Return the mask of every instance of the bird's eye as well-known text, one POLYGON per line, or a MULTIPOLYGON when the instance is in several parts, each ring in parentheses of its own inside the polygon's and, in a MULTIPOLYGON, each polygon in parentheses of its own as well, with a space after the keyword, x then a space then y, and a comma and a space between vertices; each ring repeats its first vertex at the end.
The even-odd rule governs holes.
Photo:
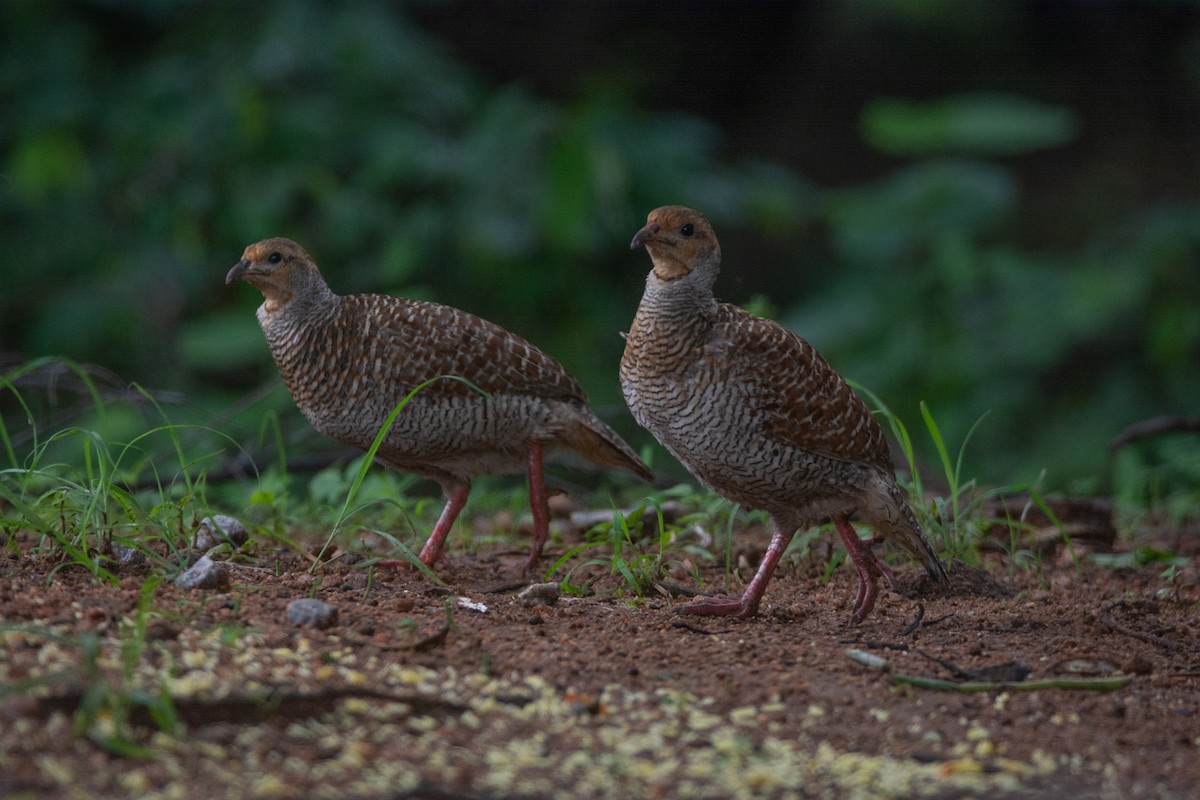
POLYGON ((278 251, 273 252, 268 256, 267 261, 272 264, 276 264, 282 262, 282 256, 278 251))
POLYGON ((683 225, 679 232, 684 236, 689 237, 694 234, 694 226, 690 223, 683 225))

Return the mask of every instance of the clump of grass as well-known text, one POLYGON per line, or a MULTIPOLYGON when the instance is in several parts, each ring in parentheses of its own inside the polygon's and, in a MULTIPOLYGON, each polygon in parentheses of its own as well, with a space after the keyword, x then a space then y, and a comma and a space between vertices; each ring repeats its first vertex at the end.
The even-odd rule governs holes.
MULTIPOLYGON (((0 533, 11 552, 27 551, 61 560, 50 575, 65 567, 82 567, 99 580, 116 584, 114 551, 137 551, 157 565, 159 572, 171 578, 181 567, 181 554, 200 519, 209 514, 207 463, 233 449, 247 459, 257 479, 249 504, 275 518, 269 535, 298 551, 283 533, 290 494, 282 432, 275 414, 265 414, 260 425, 259 439, 275 439, 281 468, 261 475, 238 443, 222 432, 205 426, 173 423, 151 393, 136 385, 122 396, 135 398, 159 418, 122 441, 112 432, 125 426, 110 424, 115 414, 86 368, 65 359, 38 359, 0 377, 0 391, 19 409, 24 428, 17 437, 9 425, 18 416, 0 417, 0 533), (32 404, 18 386, 19 380, 37 368, 68 369, 92 404, 82 413, 95 423, 67 425, 47 436, 41 433, 32 404)), ((384 500, 376 496, 363 505, 357 502, 371 463, 391 423, 415 394, 437 378, 419 385, 398 405, 370 449, 341 487, 341 508, 332 523, 323 549, 327 549, 352 516, 384 500)), ((404 543, 384 531, 373 530, 408 558, 416 559, 404 543)), ((406 507, 392 498, 391 503, 405 515, 406 507)))
MULTIPOLYGON (((139 454, 139 444, 158 433, 176 434, 170 426, 151 430, 123 445, 111 446, 99 431, 76 426, 64 428, 45 438, 39 437, 31 414, 27 414, 34 446, 22 460, 10 447, 5 449, 10 465, 0 472, 0 497, 10 511, 2 521, 10 542, 15 542, 18 530, 36 538, 35 550, 59 553, 65 563, 82 567, 100 580, 115 583, 117 578, 106 566, 113 539, 137 547, 139 537, 131 533, 152 524, 161 528, 172 504, 164 492, 150 508, 123 484, 130 471, 129 463, 139 454), (76 466, 50 460, 51 450, 62 453, 75 448, 76 466)), ((2 382, 26 412, 30 408, 9 375, 2 382)), ((0 422, 6 444, 11 442, 5 422, 0 422)), ((91 379, 80 369, 79 375, 86 385, 91 379)), ((187 495, 196 490, 189 478, 187 495)))
POLYGON ((903 421, 873 392, 857 383, 853 387, 875 405, 877 414, 886 420, 906 462, 909 478, 900 483, 910 493, 919 520, 937 549, 950 559, 972 564, 980 563, 980 546, 998 524, 1007 528, 1007 549, 1010 565, 1019 568, 1035 567, 1039 563, 1035 554, 1022 547, 1022 535, 1028 528, 1019 515, 1015 518, 1004 504, 1006 514, 1003 520, 982 513, 989 500, 1021 495, 1029 497, 1027 505, 1038 507, 1058 529, 1070 549, 1069 536, 1047 503, 1040 489, 1041 475, 1033 484, 1018 484, 982 489, 974 479, 964 480, 963 465, 967 446, 987 415, 980 416, 967 432, 953 457, 929 404, 922 402, 920 408, 923 424, 938 457, 948 492, 946 496, 933 496, 927 491, 916 456, 912 437, 903 421))
POLYGON ((676 570, 689 571, 698 579, 694 565, 696 561, 713 561, 721 548, 725 549, 727 565, 731 559, 731 532, 736 508, 723 499, 685 483, 642 498, 625 511, 612 502, 611 520, 593 526, 585 535, 586 541, 563 554, 547 570, 543 579, 550 580, 562 571, 561 583, 566 593, 587 594, 594 580, 581 581, 577 576, 592 570, 617 580, 616 596, 640 598, 661 589, 661 582, 676 570), (663 507, 669 501, 689 509, 669 522, 663 507), (723 527, 726 531, 723 541, 711 532, 723 527))
POLYGON ((641 505, 625 513, 613 505, 611 522, 598 524, 587 534, 590 540, 567 551, 554 562, 543 577, 550 581, 559 570, 570 564, 560 582, 564 591, 573 594, 585 594, 587 589, 575 581, 576 572, 592 567, 607 568, 610 576, 620 576, 629 592, 636 597, 642 597, 665 572, 663 557, 670 535, 664 522, 660 506, 641 505), (658 551, 638 552, 644 516, 651 507, 655 508, 659 522, 658 551), (581 560, 577 557, 591 551, 607 551, 581 560))
POLYGON ((173 423, 154 395, 135 384, 121 396, 154 416, 145 427, 113 410, 86 368, 64 359, 39 359, 0 377, 0 394, 15 403, 24 425, 17 436, 10 424, 18 416, 0 417, 0 450, 6 463, 0 471, 0 530, 11 553, 27 552, 59 560, 49 577, 65 567, 83 568, 97 579, 116 584, 115 564, 120 556, 136 552, 156 565, 159 574, 171 578, 181 567, 181 554, 200 519, 210 513, 207 466, 231 448, 240 452, 240 445, 227 435, 208 426, 173 423), (64 369, 74 376, 92 405, 80 413, 91 421, 62 427, 43 436, 29 400, 17 385, 20 378, 38 368, 64 369), (18 438, 28 449, 18 451, 18 438), (122 440, 121 430, 133 432, 122 440))
POLYGON ((1200 518, 1200 432, 1181 421, 1178 426, 1134 437, 1121 436, 1112 445, 1111 478, 1114 500, 1129 529, 1136 529, 1145 521, 1179 527, 1200 518))

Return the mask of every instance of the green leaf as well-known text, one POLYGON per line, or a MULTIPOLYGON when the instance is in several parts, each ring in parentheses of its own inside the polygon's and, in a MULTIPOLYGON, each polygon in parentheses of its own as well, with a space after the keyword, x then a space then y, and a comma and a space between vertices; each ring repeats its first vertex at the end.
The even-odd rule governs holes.
POLYGON ((871 145, 885 153, 902 156, 924 156, 936 154, 967 154, 991 156, 1010 156, 1061 146, 1074 140, 1078 134, 1078 126, 1074 115, 1069 109, 1042 103, 1017 95, 981 93, 955 96, 923 103, 891 98, 878 99, 869 104, 863 112, 863 135, 871 145))

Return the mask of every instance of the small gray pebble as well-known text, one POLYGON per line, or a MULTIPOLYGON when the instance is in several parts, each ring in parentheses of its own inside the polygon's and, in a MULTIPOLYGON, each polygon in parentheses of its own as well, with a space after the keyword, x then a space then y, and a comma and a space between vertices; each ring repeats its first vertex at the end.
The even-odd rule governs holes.
POLYGON ((191 567, 177 577, 175 581, 176 585, 184 589, 207 589, 222 588, 228 585, 229 581, 228 571, 225 565, 214 561, 206 555, 197 560, 191 567))
POLYGON ((195 549, 204 551, 229 541, 234 547, 239 547, 247 541, 249 536, 241 522, 235 518, 225 515, 215 514, 210 517, 205 517, 197 527, 192 544, 195 549))
POLYGON ((541 605, 555 605, 561 594, 559 583, 555 582, 530 584, 515 595, 519 601, 526 605, 532 606, 541 605))
POLYGON ((289 602, 286 609, 286 619, 288 623, 298 626, 309 625, 318 628, 327 628, 336 624, 338 619, 338 608, 332 604, 313 598, 302 598, 289 602))
POLYGON ((125 566, 140 564, 146 561, 145 555, 135 548, 113 542, 111 545, 111 554, 118 565, 125 566))

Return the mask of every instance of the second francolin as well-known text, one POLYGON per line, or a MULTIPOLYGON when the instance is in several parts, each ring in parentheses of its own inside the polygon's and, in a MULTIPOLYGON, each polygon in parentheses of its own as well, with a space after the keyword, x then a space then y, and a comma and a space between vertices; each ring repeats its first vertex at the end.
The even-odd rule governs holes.
POLYGON ((265 297, 256 313, 277 366, 300 411, 318 431, 339 442, 362 449, 369 449, 392 410, 414 389, 428 380, 450 375, 465 380, 434 380, 419 390, 396 417, 375 457, 387 466, 437 480, 448 500, 419 557, 431 567, 439 558, 450 529, 467 500, 473 475, 528 470, 534 531, 528 566, 533 567, 547 537, 549 519, 543 473, 543 457, 555 451, 571 451, 602 467, 624 468, 648 480, 652 473, 617 434, 586 406, 586 396, 577 382, 558 362, 525 340, 479 317, 444 305, 374 294, 339 296, 330 289, 307 252, 292 240, 274 237, 249 246, 227 276, 226 284, 240 279, 257 287, 265 297))
POLYGON ((946 572, 923 534, 896 481, 887 440, 868 408, 807 341, 781 326, 714 299, 713 286, 719 270, 720 247, 709 221, 699 212, 675 205, 654 210, 632 240, 631 248, 645 247, 654 263, 628 337, 620 368, 622 390, 631 412, 692 474, 718 494, 748 507, 769 512, 774 533, 758 569, 739 599, 706 598, 681 607, 680 613, 749 616, 755 614, 774 569, 795 532, 831 517, 860 578, 851 621, 860 622, 876 604, 878 576, 891 585, 892 577, 870 548, 875 542, 892 540, 921 562, 933 579, 946 586, 946 572), (861 541, 848 520, 855 512, 874 529, 874 540, 861 541))

